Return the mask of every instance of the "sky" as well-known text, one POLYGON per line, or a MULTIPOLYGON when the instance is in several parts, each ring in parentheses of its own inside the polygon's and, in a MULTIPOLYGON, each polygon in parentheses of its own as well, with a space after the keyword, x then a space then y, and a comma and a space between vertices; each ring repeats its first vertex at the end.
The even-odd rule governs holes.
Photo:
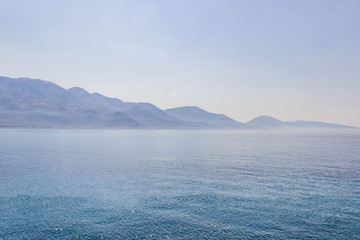
POLYGON ((241 122, 246 122, 260 115, 269 115, 285 121, 302 120, 313 120, 360 126, 360 0, 303 0, 299 1, 285 0, 191 0, 171 1, 71 0, 0 0, 0 76, 34 78, 52 81, 65 88, 76 86, 111 97, 133 102, 150 102, 163 109, 184 106, 197 106, 211 112, 223 113, 241 122))

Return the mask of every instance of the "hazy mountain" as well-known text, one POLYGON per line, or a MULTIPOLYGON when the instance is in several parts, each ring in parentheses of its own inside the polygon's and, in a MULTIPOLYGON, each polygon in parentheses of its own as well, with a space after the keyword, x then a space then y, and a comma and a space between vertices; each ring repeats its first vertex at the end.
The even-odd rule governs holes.
POLYGON ((248 122, 247 121, 247 125, 253 129, 356 129, 355 127, 337 124, 327 123, 316 121, 305 121, 301 120, 292 122, 284 122, 282 121, 269 116, 260 116, 248 122))
POLYGON ((165 112, 172 116, 181 120, 190 122, 199 123, 206 123, 210 126, 213 126, 214 128, 241 129, 245 129, 247 128, 246 124, 236 121, 222 114, 216 114, 208 112, 195 106, 188 106, 184 107, 180 107, 165 110, 165 112))
POLYGON ((0 109, 17 110, 75 110, 80 108, 80 104, 74 100, 73 96, 64 89, 57 85, 51 82, 40 80, 24 78, 13 79, 4 77, 0 77, 0 109))
POLYGON ((260 129, 279 128, 285 128, 289 126, 284 122, 282 122, 282 121, 269 116, 260 116, 253 119, 246 123, 249 126, 254 129, 260 129))
POLYGON ((82 128, 96 127, 97 128, 135 128, 144 127, 144 125, 136 121, 123 112, 118 111, 106 112, 98 111, 85 107, 83 103, 79 102, 75 96, 56 84, 46 81, 24 78, 13 79, 4 77, 0 77, 0 126, 31 127, 59 127, 82 128))
POLYGON ((67 90, 53 83, 41 80, 25 78, 20 78, 14 79, 6 77, 0 77, 0 126, 11 126, 46 127, 97 128, 137 128, 141 127, 148 128, 208 128, 207 123, 200 124, 183 121, 169 115, 165 112, 150 103, 136 103, 124 102, 115 98, 109 98, 98 93, 90 93, 83 89, 78 87, 71 88, 67 90))
POLYGON ((144 126, 132 119, 124 113, 119 112, 109 113, 101 113, 89 110, 65 111, 45 111, 31 110, 33 111, 25 110, 16 111, 0 110, 0 127, 31 127, 64 128, 143 128, 144 126))
POLYGON ((214 114, 194 106, 190 107, 184 107, 162 110, 150 103, 140 103, 124 102, 116 98, 110 98, 97 93, 90 93, 83 89, 78 87, 71 88, 67 90, 54 83, 37 79, 0 77, 0 127, 44 127, 67 128, 147 128, 190 129, 316 129, 320 128, 325 129, 349 129, 353 127, 336 124, 332 124, 320 122, 306 121, 284 122, 268 116, 260 116, 246 123, 238 122, 222 114, 214 114))
POLYGON ((153 105, 149 103, 128 103, 123 110, 127 114, 137 121, 148 126, 159 128, 177 128, 192 127, 193 125, 189 123, 182 121, 169 115, 165 112, 153 105))
POLYGON ((299 121, 289 122, 292 126, 293 126, 297 128, 317 128, 334 129, 356 129, 356 127, 349 126, 338 124, 327 123, 316 121, 311 121, 297 120, 299 121))
POLYGON ((102 95, 98 93, 90 93, 81 88, 75 87, 68 90, 76 100, 80 103, 82 107, 96 111, 103 112, 122 112, 127 114, 127 115, 141 124, 148 127, 157 128, 190 128, 197 127, 192 124, 182 121, 169 115, 160 109, 153 105, 149 103, 138 103, 124 102, 118 99, 114 98, 109 98, 102 95))

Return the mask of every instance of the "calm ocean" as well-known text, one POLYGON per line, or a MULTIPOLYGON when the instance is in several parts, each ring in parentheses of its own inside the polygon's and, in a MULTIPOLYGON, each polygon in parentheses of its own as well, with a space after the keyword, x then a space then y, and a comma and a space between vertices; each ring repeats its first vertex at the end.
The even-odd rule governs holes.
POLYGON ((200 239, 360 239, 360 132, 339 132, 203 131, 122 130, 116 131, 100 131, 20 130, 2 129, 0 133, 0 239, 200 239))

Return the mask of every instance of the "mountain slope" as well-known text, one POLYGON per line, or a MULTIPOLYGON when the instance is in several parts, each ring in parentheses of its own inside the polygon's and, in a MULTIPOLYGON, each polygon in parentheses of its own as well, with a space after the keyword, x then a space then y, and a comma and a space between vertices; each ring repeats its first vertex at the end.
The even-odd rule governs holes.
POLYGON ((195 106, 187 106, 185 107, 181 107, 169 109, 165 110, 165 112, 172 116, 184 121, 192 122, 197 123, 205 123, 216 128, 237 128, 239 129, 246 128, 246 125, 244 123, 238 122, 222 114, 216 114, 208 112, 195 106))
POLYGON ((144 127, 144 125, 136 121, 123 112, 101 112, 84 107, 84 103, 79 102, 70 92, 55 84, 47 81, 25 78, 11 79, 13 78, 0 77, 0 126, 29 127, 53 127, 88 128, 92 127, 97 128, 135 128, 144 127))
POLYGON ((74 98, 74 99, 80 103, 82 107, 87 109, 91 109, 95 111, 108 112, 112 112, 121 111, 124 107, 125 103, 119 99, 106 97, 98 93, 90 93, 83 89, 78 87, 74 87, 67 90, 74 98))
POLYGON ((63 110, 75 110, 81 108, 79 103, 75 101, 72 95, 58 85, 51 82, 34 79, 24 78, 13 79, 4 77, 0 77, 0 98, 1 102, 0 109, 15 110, 63 110))
POLYGON ((268 116, 260 116, 251 120, 246 123, 247 125, 254 129, 263 129, 280 128, 284 128, 288 127, 288 124, 272 117, 268 116))
POLYGON ((311 121, 297 120, 299 121, 289 122, 293 127, 300 128, 310 128, 327 129, 358 129, 355 127, 338 124, 328 123, 316 121, 311 121))
POLYGON ((118 99, 114 98, 109 98, 102 95, 98 93, 90 93, 80 88, 76 87, 68 89, 68 92, 80 103, 82 107, 96 111, 105 112, 121 112, 125 113, 133 119, 145 126, 152 128, 191 128, 196 127, 191 123, 187 123, 169 115, 165 112, 158 108, 152 104, 148 103, 138 103, 124 102, 118 99))
POLYGON ((284 122, 275 118, 268 116, 260 116, 256 118, 251 120, 252 121, 247 122, 247 125, 253 129, 290 129, 288 130, 295 129, 293 130, 300 129, 356 129, 356 127, 349 126, 337 124, 328 123, 316 121, 305 121, 301 120, 290 122, 284 122))
POLYGON ((119 112, 109 113, 100 113, 90 110, 64 111, 20 111, 6 110, 4 111, 0 111, 0 127, 27 127, 44 128, 42 127, 51 128, 144 128, 144 126, 132 119, 124 113, 119 112))

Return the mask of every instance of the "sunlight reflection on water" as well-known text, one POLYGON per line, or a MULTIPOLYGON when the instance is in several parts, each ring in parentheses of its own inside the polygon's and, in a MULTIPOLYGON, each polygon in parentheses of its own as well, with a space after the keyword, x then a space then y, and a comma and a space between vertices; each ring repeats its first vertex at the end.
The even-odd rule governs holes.
POLYGON ((43 239, 48 238, 79 239, 241 239, 264 238, 287 239, 291 238, 302 239, 314 238, 319 239, 357 239, 360 233, 360 135, 344 133, 291 133, 231 131, 51 131, 29 130, 1 130, 0 143, 0 239, 43 239))

